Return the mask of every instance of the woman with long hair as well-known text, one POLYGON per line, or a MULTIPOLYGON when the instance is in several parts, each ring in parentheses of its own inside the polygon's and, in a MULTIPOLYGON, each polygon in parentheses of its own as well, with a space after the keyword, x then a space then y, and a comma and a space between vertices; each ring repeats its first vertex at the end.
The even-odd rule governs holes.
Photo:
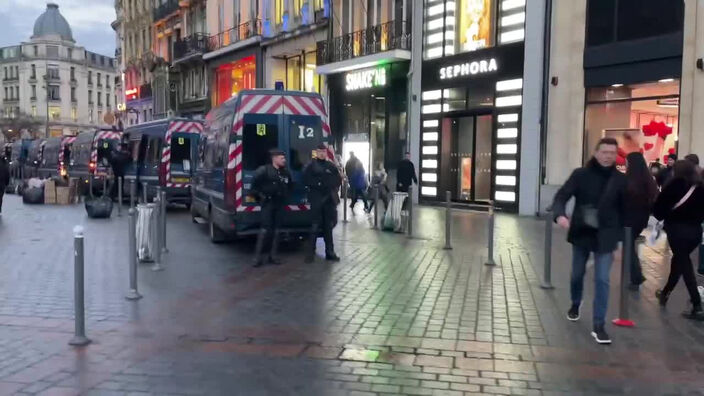
POLYGON ((632 258, 631 263, 630 279, 631 289, 638 290, 639 286, 645 281, 637 253, 636 240, 647 226, 649 217, 658 192, 657 186, 649 170, 643 155, 638 152, 634 152, 627 155, 626 160, 627 167, 626 174, 626 183, 624 199, 624 225, 631 228, 631 245, 633 249, 631 253, 632 258))
POLYGON ((682 159, 674 164, 673 177, 664 187, 654 205, 654 216, 660 220, 664 220, 664 228, 672 251, 671 268, 668 280, 663 289, 655 293, 661 305, 665 305, 672 291, 682 276, 692 301, 692 311, 682 314, 691 319, 704 320, 704 314, 692 263, 690 259, 690 253, 702 242, 702 223, 704 219, 704 189, 701 182, 700 176, 691 162, 682 159))

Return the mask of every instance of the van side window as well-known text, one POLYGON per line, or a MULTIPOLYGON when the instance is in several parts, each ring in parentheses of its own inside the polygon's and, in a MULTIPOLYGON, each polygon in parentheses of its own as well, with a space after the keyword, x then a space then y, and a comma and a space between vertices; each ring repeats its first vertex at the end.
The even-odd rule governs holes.
POLYGON ((150 137, 149 139, 146 160, 146 164, 153 166, 159 166, 161 159, 161 139, 157 137, 150 137))
POLYGON ((262 123, 252 122, 246 119, 243 130, 243 169, 249 171, 254 171, 259 167, 270 162, 269 150, 279 147, 279 134, 275 116, 270 123, 262 123))

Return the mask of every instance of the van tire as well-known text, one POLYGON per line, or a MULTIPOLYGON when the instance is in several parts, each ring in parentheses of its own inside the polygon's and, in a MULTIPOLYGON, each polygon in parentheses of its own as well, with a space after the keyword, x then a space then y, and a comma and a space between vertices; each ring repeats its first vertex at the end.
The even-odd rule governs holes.
POLYGON ((209 234, 211 242, 215 244, 219 244, 225 241, 225 235, 222 230, 220 230, 214 222, 211 214, 209 217, 209 234))
POLYGON ((190 205, 189 209, 191 214, 192 222, 197 224, 198 223, 196 220, 197 217, 200 217, 199 214, 196 209, 195 206, 191 205, 190 205))

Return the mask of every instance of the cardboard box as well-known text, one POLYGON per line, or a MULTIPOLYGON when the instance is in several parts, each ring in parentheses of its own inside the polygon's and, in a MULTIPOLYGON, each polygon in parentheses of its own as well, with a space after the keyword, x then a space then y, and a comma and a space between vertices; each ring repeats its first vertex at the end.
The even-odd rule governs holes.
POLYGON ((71 191, 69 187, 57 187, 56 190, 56 200, 59 205, 67 205, 72 204, 71 197, 71 191))
POLYGON ((47 204, 56 204, 57 202, 56 187, 56 183, 52 180, 47 180, 44 185, 44 203, 47 204))

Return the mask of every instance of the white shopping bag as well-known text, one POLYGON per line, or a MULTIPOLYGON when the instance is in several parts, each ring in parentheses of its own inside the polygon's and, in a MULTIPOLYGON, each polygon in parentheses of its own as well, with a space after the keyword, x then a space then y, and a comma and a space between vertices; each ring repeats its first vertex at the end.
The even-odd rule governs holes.
POLYGON ((651 247, 655 246, 660 238, 663 234, 662 231, 663 223, 659 221, 655 218, 652 215, 649 219, 648 224, 647 231, 648 229, 648 234, 646 238, 646 244, 651 247))

